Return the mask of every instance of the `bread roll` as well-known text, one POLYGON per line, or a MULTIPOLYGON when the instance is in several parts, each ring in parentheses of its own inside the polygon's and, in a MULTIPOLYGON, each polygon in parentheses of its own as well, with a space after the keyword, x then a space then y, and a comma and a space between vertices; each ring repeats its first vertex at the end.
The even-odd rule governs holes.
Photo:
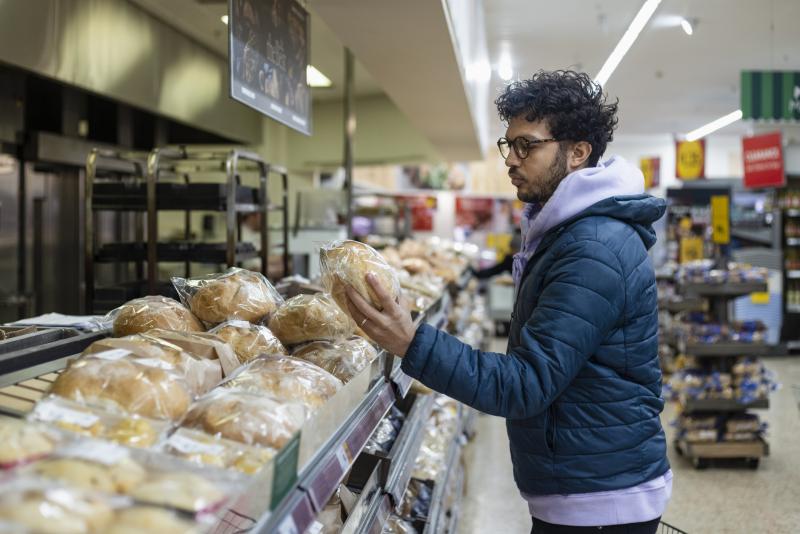
POLYGON ((23 420, 6 417, 0 417, 0 464, 14 464, 43 456, 51 452, 55 446, 55 437, 36 425, 27 422, 23 420))
POLYGON ((348 315, 336 304, 330 296, 323 294, 298 295, 286 301, 273 315, 269 323, 269 328, 285 346, 295 345, 316 340, 331 340, 352 335, 355 325, 348 315))
POLYGON ((199 512, 210 508, 225 498, 224 493, 211 482, 200 476, 189 472, 172 472, 153 475, 135 489, 130 495, 141 502, 161 505, 192 512, 199 512))
POLYGON ((249 391, 268 395, 278 400, 286 402, 301 402, 312 410, 323 404, 341 388, 342 384, 340 380, 321 368, 306 361, 287 356, 266 356, 252 361, 233 377, 223 383, 222 387, 249 391))
POLYGON ((218 278, 202 282, 199 288, 189 299, 190 308, 197 317, 210 324, 218 324, 228 320, 242 320, 254 323, 258 323, 275 310, 280 302, 280 297, 264 276, 258 273, 241 269, 235 269, 222 275, 218 278))
MULTIPOLYGON (((122 411, 158 419, 178 420, 185 414, 191 401, 191 391, 186 381, 172 371, 157 367, 142 364, 135 359, 124 358, 113 360, 102 359, 103 352, 95 356, 82 358, 73 361, 54 383, 50 393, 86 404, 98 404, 113 411, 122 411)), ((172 366, 165 364, 168 369, 172 366)))
POLYGON ((307 409, 300 403, 283 403, 271 397, 240 390, 218 389, 196 402, 185 419, 183 426, 190 428, 197 428, 209 433, 242 443, 278 449, 282 448, 302 426, 307 416, 307 409))
POLYGON ((54 458, 39 462, 32 466, 32 471, 38 475, 62 481, 82 489, 107 493, 117 493, 126 494, 130 492, 145 479, 146 473, 142 467, 134 461, 126 457, 113 465, 106 465, 102 463, 76 458, 54 458))
POLYGON ((293 353, 294 357, 299 358, 314 364, 327 371, 345 383, 357 375, 377 357, 377 352, 373 346, 363 338, 357 337, 334 342, 319 341, 310 343, 299 348, 293 353))
POLYGON ((170 534, 196 534, 200 533, 195 524, 179 517, 173 512, 165 509, 152 506, 137 506, 121 510, 115 514, 112 527, 105 534, 138 534, 147 533, 170 534))
POLYGON ((400 287, 396 272, 383 258, 377 251, 365 244, 354 241, 340 241, 320 250, 320 261, 323 285, 332 296, 341 309, 349 314, 347 306, 346 285, 352 286, 358 293, 380 311, 384 308, 365 277, 367 273, 371 273, 376 277, 378 282, 394 301, 399 297, 400 287))
POLYGON ((396 248, 391 247, 387 247, 380 251, 380 253, 385 260, 386 260, 388 264, 397 269, 402 269, 402 258, 398 252, 396 248))
POLYGON ((247 363, 262 354, 287 354, 288 352, 277 337, 266 327, 250 324, 243 321, 230 321, 214 328, 213 333, 229 344, 241 364, 247 363))
POLYGON ((275 449, 250 446, 198 430, 186 428, 181 428, 168 439, 164 446, 164 450, 170 454, 200 465, 209 465, 222 468, 234 469, 247 474, 254 474, 266 465, 276 454, 275 449))
POLYGON ((147 332, 147 335, 163 340, 178 346, 196 358, 215 360, 219 361, 224 377, 233 372, 240 364, 236 355, 228 343, 210 332, 180 332, 157 329, 147 332))
POLYGON ((145 419, 137 418, 125 418, 110 427, 103 435, 104 438, 122 445, 141 448, 148 448, 155 444, 158 438, 158 433, 151 423, 145 419))
POLYGON ((0 502, 0 520, 4 520, 24 526, 37 534, 90 534, 103 532, 111 522, 113 514, 111 509, 105 502, 76 490, 60 488, 42 488, 17 492, 0 502))
POLYGON ((431 272, 432 268, 430 264, 426 260, 419 258, 409 258, 402 260, 401 267, 407 271, 412 274, 427 274, 431 272))
POLYGON ((140 333, 156 328, 160 328, 168 330, 201 332, 204 328, 193 314, 180 303, 170 298, 159 296, 148 296, 129 301, 117 309, 113 324, 113 336, 118 337, 140 333))

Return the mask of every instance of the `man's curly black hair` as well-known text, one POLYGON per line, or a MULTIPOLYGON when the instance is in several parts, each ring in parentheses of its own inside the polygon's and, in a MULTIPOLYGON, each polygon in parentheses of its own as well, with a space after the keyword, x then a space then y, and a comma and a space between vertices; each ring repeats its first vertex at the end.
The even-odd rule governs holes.
POLYGON ((613 132, 618 122, 616 116, 619 101, 608 103, 602 89, 586 74, 568 70, 539 71, 529 79, 516 81, 508 85, 495 102, 501 120, 507 123, 512 119, 522 115, 529 121, 545 120, 554 138, 560 141, 586 141, 593 147, 588 160, 588 166, 592 167, 596 166, 604 152, 608 143, 613 140, 613 132))

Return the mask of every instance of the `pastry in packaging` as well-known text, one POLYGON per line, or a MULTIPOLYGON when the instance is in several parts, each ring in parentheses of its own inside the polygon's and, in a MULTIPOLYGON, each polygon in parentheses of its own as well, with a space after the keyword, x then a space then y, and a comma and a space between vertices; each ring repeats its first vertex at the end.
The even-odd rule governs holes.
POLYGON ((132 492, 131 496, 140 502, 172 507, 181 510, 192 512, 209 511, 226 498, 225 494, 212 482, 196 474, 189 472, 168 472, 154 474, 149 477, 132 492))
POLYGON ((228 321, 214 328, 211 332, 227 343, 233 350, 240 364, 247 363, 262 354, 287 354, 288 352, 278 338, 265 326, 254 325, 243 321, 228 321))
POLYGON ((398 253, 403 259, 414 258, 424 258, 428 256, 429 250, 427 246, 422 242, 411 239, 407 239, 402 242, 398 248, 398 253))
POLYGON ((199 465, 206 465, 235 470, 250 475, 254 474, 261 470, 276 454, 275 450, 263 447, 254 447, 196 430, 181 427, 164 442, 163 449, 167 453, 199 465))
POLYGON ((373 274, 382 288, 395 300, 399 297, 400 287, 396 272, 376 250, 360 242, 346 240, 333 243, 320 249, 320 263, 323 285, 332 296, 341 309, 349 313, 347 306, 346 285, 352 286, 356 291, 376 308, 382 310, 383 306, 364 276, 369 273, 373 274))
POLYGON ((302 426, 306 419, 308 411, 301 403, 282 402, 262 394, 256 394, 246 391, 220 388, 195 402, 183 423, 183 427, 200 429, 210 434, 242 443, 276 449, 283 447, 302 426))
POLYGON ((341 388, 342 382, 322 368, 303 360, 288 356, 262 356, 252 361, 220 385, 225 388, 244 390, 267 395, 280 401, 301 403, 313 410, 323 404, 341 388))
POLYGON ((45 456, 53 451, 59 441, 59 436, 41 425, 10 417, 0 416, 0 467, 11 467, 31 461, 45 456))
POLYGON ((108 318, 113 320, 113 336, 118 337, 145 332, 157 328, 180 331, 201 332, 204 328, 195 316, 179 302, 167 297, 159 296, 147 296, 131 300, 109 313, 108 318))
POLYGON ((403 260, 396 248, 392 247, 387 247, 379 251, 388 264, 397 269, 401 269, 403 260))
POLYGON ((156 329, 148 331, 146 335, 166 341, 181 348, 196 358, 219 361, 224 376, 227 376, 235 371, 240 365, 238 358, 229 343, 211 332, 181 332, 156 329))
POLYGON ((293 356, 309 362, 327 371, 343 382, 347 382, 357 375, 375 359, 378 354, 375 348, 365 339, 358 337, 332 342, 323 341, 313 342, 299 347, 293 352, 293 356))
POLYGON ((108 501, 94 493, 86 492, 77 488, 69 488, 44 479, 34 479, 23 477, 0 485, 0 521, 8 521, 19 525, 37 534, 91 534, 104 532, 113 520, 113 510, 108 501))
POLYGON ((317 294, 313 295, 298 295, 286 301, 283 306, 272 315, 269 324, 269 328, 285 346, 298 345, 309 341, 324 340, 331 340, 352 335, 355 325, 347 314, 327 294, 317 294))
POLYGON ((208 324, 214 325, 230 320, 242 320, 254 323, 260 323, 281 304, 283 300, 274 287, 262 274, 239 268, 232 268, 224 273, 201 278, 187 279, 173 277, 172 281, 182 300, 197 317, 208 324))
POLYGON ((402 260, 401 265, 402 268, 412 274, 427 274, 431 273, 432 269, 431 265, 425 260, 421 258, 409 258, 402 260))
POLYGON ((112 525, 104 534, 140 534, 147 533, 170 534, 199 534, 201 530, 196 523, 180 517, 174 512, 163 508, 152 506, 135 506, 117 511, 114 516, 112 525))
POLYGON ((57 457, 45 459, 30 466, 29 471, 36 475, 61 481, 69 485, 92 491, 126 494, 130 492, 145 479, 146 473, 144 469, 127 455, 123 454, 113 459, 108 463, 101 458, 94 460, 85 458, 60 455, 57 457))
POLYGON ((173 366, 162 360, 127 358, 127 354, 113 354, 109 351, 73 360, 54 382, 50 392, 55 395, 90 405, 94 405, 113 411, 130 413, 157 419, 179 420, 186 412, 192 399, 192 391, 186 380, 175 371, 173 366))

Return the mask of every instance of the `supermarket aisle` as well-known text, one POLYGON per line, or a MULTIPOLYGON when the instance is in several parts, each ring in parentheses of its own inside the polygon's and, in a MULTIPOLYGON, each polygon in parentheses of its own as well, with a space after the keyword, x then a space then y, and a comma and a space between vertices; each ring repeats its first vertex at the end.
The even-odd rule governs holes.
MULTIPOLYGON (((792 384, 800 385, 800 357, 767 359, 766 366, 774 371, 783 387, 772 395, 770 409, 760 414, 769 425, 768 440, 771 446, 771 455, 763 460, 758 470, 743 468, 711 468, 700 471, 694 469, 689 462, 679 457, 670 444, 669 455, 675 476, 672 500, 663 519, 690 534, 712 533, 721 534, 763 533, 786 534, 798 532, 800 521, 800 473, 796 467, 796 459, 800 457, 800 411, 792 390, 792 384)), ((476 534, 488 532, 525 533, 530 532, 530 519, 513 481, 505 427, 502 419, 482 415, 478 420, 476 439, 466 450, 467 488, 458 529, 459 534, 476 534)), ((675 430, 668 423, 675 418, 675 404, 669 403, 662 417, 670 443, 675 430)), ((498 343, 493 349, 502 351, 504 347, 498 343)))

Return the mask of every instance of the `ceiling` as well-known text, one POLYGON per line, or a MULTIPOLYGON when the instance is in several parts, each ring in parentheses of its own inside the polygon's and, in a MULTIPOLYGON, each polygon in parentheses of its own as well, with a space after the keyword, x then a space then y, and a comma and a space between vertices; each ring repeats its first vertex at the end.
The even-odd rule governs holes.
MULTIPOLYGON (((800 19, 800 0, 663 0, 649 23, 611 77, 605 88, 611 98, 619 98, 619 135, 684 133, 739 108, 739 76, 742 69, 800 70, 800 35, 797 24, 800 19), (696 21, 693 36, 686 35, 673 21, 675 15, 696 21)), ((516 77, 527 77, 539 69, 572 68, 596 75, 642 5, 643 0, 562 0, 558 2, 539 0, 484 0, 490 59, 495 64, 505 46, 510 50, 516 77)), ((744 134, 749 126, 740 122, 725 129, 725 133, 744 134)), ((494 96, 504 84, 497 76, 495 70, 491 82, 494 96)), ((495 134, 503 128, 495 122, 495 134)))
MULTIPOLYGON (((228 0, 130 0, 153 15, 204 45, 224 58, 228 56, 227 26, 221 22, 221 16, 228 13, 228 0)), ((332 81, 333 86, 329 88, 316 88, 312 90, 313 99, 318 101, 342 99, 344 92, 344 50, 341 41, 319 17, 314 14, 309 5, 304 6, 311 11, 310 23, 311 63, 332 81)), ((365 96, 383 93, 381 89, 360 63, 356 61, 354 76, 355 95, 365 96)))

